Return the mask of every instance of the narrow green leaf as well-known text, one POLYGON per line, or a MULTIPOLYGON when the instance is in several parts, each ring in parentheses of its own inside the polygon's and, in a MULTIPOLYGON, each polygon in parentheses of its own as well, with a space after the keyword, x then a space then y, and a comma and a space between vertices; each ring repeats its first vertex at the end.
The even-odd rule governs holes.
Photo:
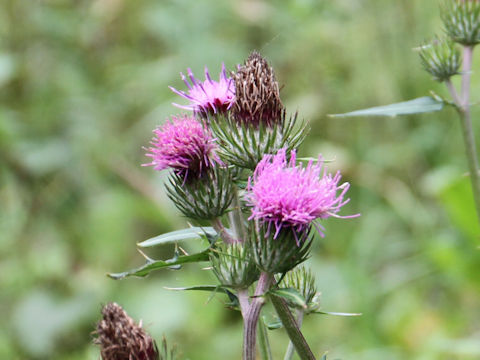
POLYGON ((271 293, 269 293, 269 297, 279 317, 282 322, 287 333, 294 346, 297 353, 301 360, 315 360, 315 357, 299 328, 297 323, 288 306, 285 299, 281 297, 271 293))
POLYGON ((214 236, 216 235, 216 231, 211 227, 191 227, 189 228, 171 232, 154 237, 139 243, 136 245, 142 248, 151 247, 159 245, 169 244, 177 242, 183 240, 198 239, 205 235, 214 236))
POLYGON ((283 298, 286 300, 289 306, 297 307, 305 309, 307 308, 307 304, 305 299, 296 289, 292 288, 280 288, 278 289, 270 290, 269 293, 283 298))
POLYGON ((148 259, 146 263, 142 266, 138 268, 128 271, 120 273, 112 273, 106 274, 111 278, 117 280, 123 279, 130 276, 143 277, 147 276, 150 272, 156 270, 164 268, 169 268, 173 266, 189 263, 205 261, 209 261, 209 255, 210 247, 202 252, 190 255, 183 256, 179 256, 172 259, 166 260, 152 260, 148 259))
POLYGON ((442 110, 445 103, 430 96, 426 96, 407 101, 393 104, 354 111, 342 114, 332 114, 331 117, 344 117, 367 116, 385 116, 394 117, 400 115, 404 115, 433 112, 442 110))
POLYGON ((220 285, 197 285, 199 286, 181 287, 171 288, 166 286, 165 289, 175 291, 206 291, 215 293, 220 292, 226 294, 229 298, 230 302, 228 305, 232 307, 239 307, 239 304, 237 296, 224 286, 220 285))
POLYGON ((274 321, 269 323, 265 323, 265 324, 269 330, 274 330, 282 328, 283 326, 282 322, 279 319, 278 321, 274 321))
POLYGON ((321 358, 320 360, 327 360, 327 353, 325 353, 321 358))
POLYGON ((310 314, 316 314, 327 315, 340 316, 349 317, 360 316, 363 314, 361 313, 351 313, 335 312, 317 311, 314 311, 309 313, 310 314))

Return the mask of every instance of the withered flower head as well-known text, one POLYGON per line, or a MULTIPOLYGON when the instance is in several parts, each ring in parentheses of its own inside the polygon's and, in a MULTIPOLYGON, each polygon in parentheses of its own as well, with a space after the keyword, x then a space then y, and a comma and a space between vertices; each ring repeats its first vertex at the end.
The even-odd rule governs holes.
POLYGON ((232 108, 232 112, 235 119, 241 123, 257 127, 261 124, 271 126, 280 121, 283 109, 283 105, 280 100, 279 87, 273 70, 262 56, 258 52, 253 51, 243 65, 238 67, 237 73, 231 73, 235 83, 236 100, 232 108))
POLYGON ((100 345, 101 351, 101 356, 103 360, 158 360, 159 356, 156 345, 152 338, 142 329, 141 324, 137 325, 117 303, 108 303, 102 310, 103 319, 97 325, 95 333, 97 337, 94 341, 95 344, 100 345))

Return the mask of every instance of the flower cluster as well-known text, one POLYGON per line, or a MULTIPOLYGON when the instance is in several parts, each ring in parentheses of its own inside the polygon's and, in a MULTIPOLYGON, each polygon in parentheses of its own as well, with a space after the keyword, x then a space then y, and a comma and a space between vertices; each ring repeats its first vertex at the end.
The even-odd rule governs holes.
MULTIPOLYGON (((199 253, 188 254, 176 245, 173 257, 159 262, 148 258, 145 265, 130 271, 109 275, 116 279, 132 276, 144 276, 156 269, 163 268, 177 269, 187 262, 208 261, 219 282, 218 286, 200 288, 226 294, 231 302, 226 304, 240 310, 244 320, 243 360, 254 360, 257 325, 261 308, 266 300, 271 300, 281 320, 287 319, 288 307, 297 307, 306 315, 316 311, 319 302, 314 299, 316 292, 312 273, 297 267, 308 259, 317 230, 323 238, 324 229, 318 220, 331 217, 351 218, 359 215, 343 216, 338 214, 349 200, 346 196, 350 183, 341 183, 341 172, 332 174, 327 171, 320 156, 317 161, 310 160, 307 164, 297 163, 296 151, 307 135, 307 125, 297 119, 297 114, 288 116, 280 98, 280 89, 272 68, 258 52, 254 52, 228 76, 224 64, 218 81, 212 80, 206 68, 204 81, 197 80, 189 68, 186 76, 181 74, 187 88, 185 91, 170 87, 172 91, 188 101, 187 105, 173 104, 192 113, 175 116, 154 130, 154 135, 146 154, 151 160, 144 166, 151 166, 156 170, 171 170, 166 186, 167 195, 184 216, 202 225, 210 223, 210 230, 186 229, 155 237, 139 245, 143 247, 163 244, 194 237, 202 237, 208 241, 208 247, 199 253), (289 297, 290 301, 282 305, 270 291, 275 289, 284 294, 297 289, 297 295, 289 297), (284 276, 286 280, 280 285, 288 290, 276 287, 284 276), (250 290, 256 282, 256 290, 250 290)), ((110 304, 105 310, 104 319, 98 326, 98 342, 102 347, 102 357, 106 360, 120 359, 155 360, 158 353, 152 342, 122 310, 110 304)))
MULTIPOLYGON (((300 232, 305 231, 316 218, 324 219, 331 216, 340 217, 338 213, 343 205, 347 204, 350 199, 345 199, 345 195, 350 185, 346 183, 340 184, 341 175, 338 171, 334 176, 322 169, 322 161, 320 157, 316 165, 311 159, 305 167, 296 164, 296 154, 293 150, 288 161, 285 149, 281 149, 276 155, 266 155, 258 165, 253 175, 249 180, 247 202, 252 207, 250 219, 257 219, 266 224, 270 228, 273 224, 275 228, 274 239, 283 228, 291 228, 300 232)), ((358 216, 342 216, 348 218, 358 216)))

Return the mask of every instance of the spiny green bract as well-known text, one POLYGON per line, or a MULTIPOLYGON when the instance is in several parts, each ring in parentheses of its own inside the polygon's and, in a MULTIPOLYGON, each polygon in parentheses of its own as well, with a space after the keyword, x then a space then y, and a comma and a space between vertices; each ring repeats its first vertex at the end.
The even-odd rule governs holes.
POLYGON ((184 178, 172 172, 169 180, 170 184, 166 186, 167 194, 181 212, 187 217, 197 220, 211 220, 222 216, 228 211, 233 198, 233 182, 229 169, 218 166, 206 174, 203 178, 190 182, 186 182, 184 178))
POLYGON ((255 126, 248 124, 238 122, 230 116, 220 116, 210 119, 210 127, 217 140, 217 153, 224 162, 243 168, 253 170, 265 154, 272 154, 277 152, 280 148, 285 148, 289 151, 299 147, 305 138, 308 132, 308 126, 302 121, 297 121, 297 114, 288 118, 284 110, 279 121, 269 126, 262 124, 255 126))
POLYGON ((303 266, 299 266, 288 272, 282 280, 279 285, 280 288, 292 288, 297 290, 304 298, 307 304, 311 303, 317 293, 314 276, 312 272, 308 269, 303 266))
POLYGON ((451 39, 456 42, 468 46, 473 46, 480 43, 480 0, 447 0, 441 10, 441 16, 446 32, 451 39))
POLYGON ((306 260, 309 256, 309 252, 315 231, 310 227, 308 229, 297 232, 292 228, 285 228, 279 231, 278 235, 274 238, 275 231, 273 227, 270 230, 266 224, 261 225, 257 220, 250 222, 248 241, 251 247, 254 260, 257 265, 261 270, 270 274, 285 273, 306 260))
POLYGON ((454 42, 449 39, 442 39, 436 38, 429 44, 423 45, 420 49, 419 54, 423 68, 433 76, 434 80, 442 82, 447 80, 452 76, 459 74, 459 70, 461 65, 461 58, 460 51, 455 46, 454 42))
POLYGON ((231 244, 224 244, 220 243, 210 254, 210 260, 215 274, 222 285, 235 288, 248 288, 251 284, 257 280, 259 276, 259 272, 252 258, 248 244, 237 243, 231 244))

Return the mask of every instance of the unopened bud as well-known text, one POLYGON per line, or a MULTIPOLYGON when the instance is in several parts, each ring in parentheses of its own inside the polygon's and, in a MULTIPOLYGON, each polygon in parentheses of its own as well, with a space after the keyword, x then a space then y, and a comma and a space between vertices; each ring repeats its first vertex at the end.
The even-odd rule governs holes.
POLYGON ((480 0, 447 0, 441 11, 441 15, 446 32, 453 41, 468 46, 473 46, 480 43, 480 0))
POLYGON ((434 80, 442 82, 449 79, 450 77, 458 74, 461 64, 461 57, 460 52, 452 41, 448 39, 437 39, 432 40, 432 43, 422 46, 419 53, 422 65, 426 71, 433 76, 434 80))
POLYGON ((211 252, 210 257, 214 272, 221 284, 227 286, 235 288, 248 288, 251 284, 257 280, 259 276, 259 272, 255 264, 251 258, 251 254, 248 248, 248 244, 236 243, 232 244, 222 244, 217 247, 216 250, 211 252))
POLYGON ((314 276, 312 272, 303 266, 298 266, 291 271, 287 273, 279 285, 280 288, 291 288, 295 289, 302 295, 305 300, 305 304, 311 304, 314 298, 317 293, 314 276))
POLYGON ((197 220, 209 220, 221 217, 227 212, 233 199, 232 177, 228 169, 219 165, 205 173, 203 177, 194 181, 187 182, 179 175, 172 173, 169 179, 170 184, 166 186, 167 194, 181 212, 187 217, 197 220))

